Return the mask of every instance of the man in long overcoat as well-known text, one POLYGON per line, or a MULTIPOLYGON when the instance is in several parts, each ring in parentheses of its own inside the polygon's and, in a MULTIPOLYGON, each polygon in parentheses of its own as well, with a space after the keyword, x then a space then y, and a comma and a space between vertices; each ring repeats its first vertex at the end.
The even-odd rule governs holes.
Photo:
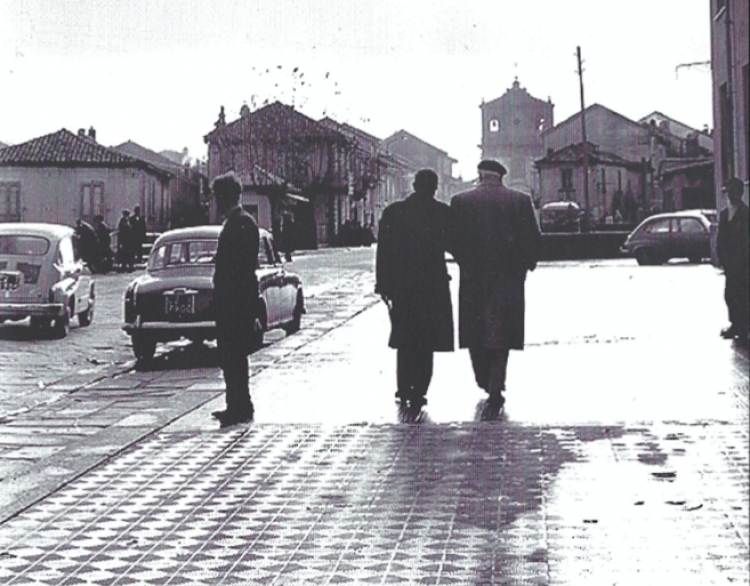
POLYGON ((540 232, 530 196, 503 186, 502 177, 508 172, 498 161, 484 160, 478 166, 479 180, 476 188, 454 196, 451 201, 456 229, 456 259, 460 268, 459 311, 459 346, 469 349, 477 384, 488 392, 490 403, 499 406, 503 404, 508 357, 511 349, 521 350, 524 346, 525 281, 527 272, 536 268, 541 240, 540 232))
POLYGON ((380 222, 376 263, 376 290, 389 306, 391 320, 390 347, 397 349, 397 396, 401 401, 415 407, 420 407, 427 402, 425 398, 433 373, 433 352, 438 351, 452 351, 454 347, 452 307, 449 285, 450 278, 446 267, 445 250, 452 251, 451 215, 449 206, 434 199, 438 184, 438 177, 432 170, 423 169, 416 174, 413 184, 414 192, 402 201, 395 202, 385 209, 380 222))
POLYGON ((749 299, 750 292, 748 271, 750 242, 749 213, 748 206, 741 200, 744 189, 742 181, 736 177, 728 180, 722 188, 727 196, 727 207, 720 212, 717 241, 717 251, 719 263, 724 268, 725 280, 725 299, 729 313, 730 326, 721 331, 721 335, 726 338, 737 338, 742 342, 747 343, 750 318, 749 299))
POLYGON ((226 410, 212 413, 224 427, 253 419, 254 411, 248 387, 248 353, 256 315, 258 298, 258 282, 256 274, 259 246, 259 231, 254 218, 243 209, 239 203, 242 185, 234 173, 230 172, 213 179, 212 190, 215 194, 218 212, 226 217, 219 238, 215 261, 213 301, 217 331, 217 348, 226 388, 226 410))

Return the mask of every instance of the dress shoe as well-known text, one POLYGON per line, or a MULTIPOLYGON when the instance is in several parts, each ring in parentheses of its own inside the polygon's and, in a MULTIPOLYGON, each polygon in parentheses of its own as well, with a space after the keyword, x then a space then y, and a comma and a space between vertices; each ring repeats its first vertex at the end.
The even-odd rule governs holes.
POLYGON ((505 403, 505 399, 501 391, 497 391, 490 393, 487 399, 487 403, 491 408, 498 409, 502 408, 505 403))
POLYGON ((738 333, 737 329, 732 325, 722 329, 720 334, 722 338, 727 339, 731 339, 735 337, 738 333))
POLYGON ((409 406, 414 409, 419 409, 427 404, 427 400, 425 396, 421 395, 416 395, 409 398, 409 406))
POLYGON ((214 412, 211 415, 218 419, 222 428, 231 426, 242 423, 246 423, 252 421, 254 414, 254 410, 251 404, 249 409, 238 412, 231 412, 226 410, 214 412))

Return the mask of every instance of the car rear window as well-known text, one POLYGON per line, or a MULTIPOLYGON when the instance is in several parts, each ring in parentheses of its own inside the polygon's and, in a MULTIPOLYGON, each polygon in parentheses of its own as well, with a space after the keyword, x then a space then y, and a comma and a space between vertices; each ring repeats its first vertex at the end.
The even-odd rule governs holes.
POLYGON ((43 237, 38 236, 16 235, 0 235, 0 254, 22 256, 43 256, 48 252, 50 245, 50 241, 43 237))
POLYGON ((168 267, 191 265, 213 265, 218 244, 218 240, 198 240, 194 241, 185 241, 168 243, 160 246, 153 250, 149 258, 148 265, 148 270, 157 270, 168 267))

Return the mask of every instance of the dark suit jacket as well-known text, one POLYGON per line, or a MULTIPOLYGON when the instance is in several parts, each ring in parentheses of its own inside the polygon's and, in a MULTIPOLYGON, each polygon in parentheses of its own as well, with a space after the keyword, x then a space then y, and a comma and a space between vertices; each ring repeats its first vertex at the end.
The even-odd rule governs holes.
POLYGON ((219 335, 235 336, 239 339, 245 339, 252 330, 258 296, 258 282, 256 273, 259 245, 259 231, 254 218, 239 206, 230 212, 220 233, 215 261, 213 304, 219 335))
POLYGON ((530 197, 520 192, 505 188, 499 181, 487 179, 474 189, 454 196, 451 201, 456 229, 456 258, 460 267, 459 314, 459 343, 461 347, 498 348, 522 349, 524 344, 525 279, 527 271, 536 268, 541 240, 541 235, 530 197))
POLYGON ((717 252, 720 265, 729 273, 739 273, 748 271, 748 266, 750 243, 750 217, 748 206, 741 201, 731 221, 726 208, 720 212, 717 239, 717 252))
POLYGON ((379 226, 376 268, 376 292, 391 299, 393 303, 391 314, 392 327, 389 345, 395 348, 415 347, 435 351, 449 351, 454 349, 452 306, 445 257, 446 250, 452 251, 451 238, 451 212, 450 207, 428 196, 413 194, 403 200, 392 204, 384 210, 379 226))

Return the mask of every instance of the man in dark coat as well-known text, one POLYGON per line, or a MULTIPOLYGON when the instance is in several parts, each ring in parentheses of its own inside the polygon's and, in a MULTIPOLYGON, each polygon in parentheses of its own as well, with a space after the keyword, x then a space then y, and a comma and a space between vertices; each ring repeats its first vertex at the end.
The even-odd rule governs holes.
POLYGON ((123 210, 121 218, 118 224, 117 254, 120 265, 122 269, 132 272, 134 268, 135 250, 133 232, 130 220, 130 214, 129 210, 123 210))
POLYGON ((742 342, 747 343, 750 318, 750 299, 748 268, 750 257, 750 234, 748 206, 742 201, 744 187, 742 181, 735 177, 728 180, 722 187, 728 198, 727 207, 720 212, 718 229, 717 250, 719 264, 723 267, 725 276, 725 299, 729 313, 730 326, 722 330, 721 335, 726 338, 737 338, 742 342))
POLYGON ((376 289, 389 307, 392 327, 388 346, 397 349, 397 397, 405 404, 420 408, 426 402, 425 396, 432 378, 434 351, 453 351, 453 319, 448 274, 445 261, 445 250, 453 251, 450 207, 433 199, 439 182, 433 170, 425 169, 418 172, 413 183, 414 192, 404 200, 393 203, 384 210, 380 223, 376 265, 376 289))
POLYGON ((529 195, 503 187, 502 178, 507 171, 498 161, 484 160, 478 166, 479 180, 476 188, 454 196, 451 201, 456 229, 456 259, 460 268, 459 311, 459 346, 469 349, 477 384, 488 392, 490 404, 499 407, 503 404, 509 350, 524 348, 525 281, 527 272, 536 268, 541 238, 540 231, 529 195))
POLYGON ((213 179, 212 190, 215 194, 218 212, 227 217, 220 233, 215 260, 213 303, 217 329, 217 341, 219 360, 223 372, 226 389, 226 409, 211 414, 218 419, 223 427, 252 420, 254 412, 248 386, 248 353, 252 337, 256 314, 259 291, 256 270, 259 248, 259 232, 255 219, 238 204, 243 186, 234 173, 230 172, 213 179))
POLYGON ((130 223, 132 230, 134 254, 136 262, 141 263, 143 258, 143 245, 146 241, 147 229, 145 218, 140 214, 140 206, 136 205, 133 210, 133 214, 130 218, 130 223))
POLYGON ((104 221, 103 215, 98 215, 94 217, 94 228, 98 241, 97 270, 102 273, 105 273, 112 269, 113 259, 113 253, 111 249, 111 230, 104 221))
POLYGON ((98 251, 99 245, 97 236, 95 230, 89 223, 82 219, 76 220, 75 235, 76 245, 81 259, 93 272, 97 272, 98 251))

